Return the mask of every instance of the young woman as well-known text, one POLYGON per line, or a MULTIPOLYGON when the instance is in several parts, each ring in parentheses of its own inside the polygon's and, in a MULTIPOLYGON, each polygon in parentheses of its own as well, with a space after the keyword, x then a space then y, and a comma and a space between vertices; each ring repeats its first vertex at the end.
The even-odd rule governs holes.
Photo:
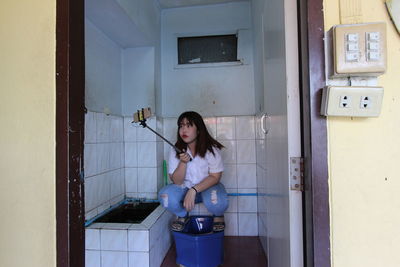
POLYGON ((177 231, 182 231, 188 220, 188 212, 194 208, 195 203, 203 202, 208 211, 214 215, 213 231, 223 231, 225 226, 223 214, 228 207, 228 198, 224 186, 219 182, 224 169, 220 151, 224 146, 210 136, 202 118, 199 114, 193 111, 189 111, 181 114, 177 121, 178 127, 176 147, 185 152, 180 154, 171 149, 169 160, 169 175, 174 184, 170 184, 161 189, 159 196, 160 203, 167 209, 177 215, 177 219, 171 225, 172 230, 177 231))

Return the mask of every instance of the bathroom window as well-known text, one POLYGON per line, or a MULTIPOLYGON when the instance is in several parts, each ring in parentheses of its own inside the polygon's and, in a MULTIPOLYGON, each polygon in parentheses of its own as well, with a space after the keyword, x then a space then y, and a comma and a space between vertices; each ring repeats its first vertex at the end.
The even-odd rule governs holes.
POLYGON ((191 37, 178 37, 178 65, 191 64, 213 63, 230 62, 238 62, 237 56, 238 38, 236 34, 232 34, 228 35, 201 36, 191 37))

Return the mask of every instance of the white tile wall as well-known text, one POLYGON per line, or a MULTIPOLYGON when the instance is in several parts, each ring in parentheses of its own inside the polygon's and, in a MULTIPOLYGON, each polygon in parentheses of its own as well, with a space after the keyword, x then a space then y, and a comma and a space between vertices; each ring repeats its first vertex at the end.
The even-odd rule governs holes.
POLYGON ((128 233, 128 250, 131 251, 148 252, 149 250, 149 231, 147 230, 129 230, 128 233))
POLYGON ((256 163, 255 143, 255 140, 237 140, 237 163, 256 163))
POLYGON ((255 120, 254 116, 238 116, 240 117, 236 117, 236 139, 246 139, 255 140, 255 120))
POLYGON ((129 252, 129 267, 144 267, 149 266, 149 252, 129 252))
POLYGON ((257 213, 239 213, 238 217, 239 231, 238 235, 241 236, 257 236, 258 234, 258 222, 257 213))
POLYGON ((128 230, 114 230, 102 229, 100 230, 101 250, 122 251, 127 251, 128 230))
POLYGON ((126 193, 137 193, 138 191, 138 185, 137 172, 137 168, 125 168, 125 187, 126 193))
POLYGON ((266 168, 267 164, 265 135, 261 129, 261 116, 257 116, 255 120, 256 130, 256 155, 257 187, 257 192, 260 194, 257 199, 258 229, 258 234, 263 247, 266 252, 267 240, 267 233, 266 224, 262 223, 263 220, 267 213, 266 214, 267 201, 266 197, 262 196, 263 193, 267 193, 267 184, 268 182, 266 174, 266 168))
POLYGON ((99 251, 86 250, 85 257, 85 267, 101 267, 101 252, 99 251))
POLYGON ((235 117, 218 117, 217 120, 217 124, 216 128, 217 132, 217 139, 220 140, 231 140, 236 139, 235 136, 235 117))
POLYGON ((237 164, 237 172, 238 188, 255 188, 257 187, 256 168, 256 164, 237 164))
MULTIPOLYGON (((87 216, 93 216, 105 209, 125 195, 129 197, 136 197, 157 198, 157 193, 164 184, 163 180, 162 163, 163 158, 167 160, 170 146, 161 141, 149 130, 132 123, 130 117, 123 118, 99 113, 88 112, 85 123, 86 127, 87 139, 85 150, 86 181, 85 208, 87 216), (96 209, 97 213, 92 211, 96 209)), ((257 133, 256 120, 253 116, 235 116, 230 117, 216 117, 204 118, 210 134, 226 147, 221 151, 225 166, 225 170, 221 180, 230 193, 246 192, 242 189, 254 189, 250 192, 257 192, 258 154, 262 155, 262 151, 257 150, 256 158, 256 137, 257 133)), ((235 235, 258 232, 256 224, 244 224, 245 220, 240 220, 242 213, 252 214, 257 212, 257 204, 256 197, 252 196, 241 197, 231 196, 226 218, 227 228, 226 235, 235 235), (243 232, 239 230, 244 225, 251 228, 243 232)), ((176 139, 176 118, 157 119, 152 118, 147 121, 148 125, 174 143, 176 139)), ((199 212, 206 212, 199 207, 199 212)), ((257 140, 257 147, 261 141, 257 140)))
POLYGON ((87 249, 96 250, 100 250, 100 230, 98 229, 86 229, 85 234, 85 248, 87 249))
MULTIPOLYGON (((222 176, 221 181, 229 193, 257 193, 256 134, 256 118, 253 116, 233 116, 229 117, 215 117, 203 118, 211 135, 215 137, 221 143, 226 147, 222 151, 225 170, 222 176)), ((257 215, 257 196, 229 196, 230 205, 225 215, 226 226, 225 235, 257 235, 258 231, 257 222, 253 223, 246 219, 251 215, 257 215), (239 230, 243 227, 249 227, 249 229, 243 230, 239 230), (240 223, 239 218, 242 218, 240 223)), ((164 132, 169 134, 175 143, 176 129, 176 122, 177 118, 164 119, 164 132)), ((197 205, 191 214, 207 214, 207 210, 201 210, 201 205, 197 205)), ((164 145, 164 156, 167 160, 170 149, 168 145, 164 145)))
POLYGON ((117 267, 115 266, 122 267, 128 267, 128 252, 124 251, 102 251, 101 254, 101 263, 102 263, 101 267, 117 267))
POLYGON ((95 216, 117 202, 122 199, 125 194, 125 185, 123 168, 124 164, 124 147, 123 143, 124 127, 124 121, 122 117, 102 114, 104 113, 88 112, 85 116, 85 137, 84 156, 85 178, 85 218, 89 219, 95 216))
POLYGON ((95 267, 111 266, 115 267, 124 266, 154 267, 160 266, 172 242, 169 226, 172 215, 160 206, 144 221, 140 224, 97 223, 93 224, 86 228, 86 266, 95 267))
MULTIPOLYGON (((125 192, 127 197, 135 197, 156 199, 158 190, 159 190, 162 184, 162 163, 164 156, 164 149, 163 144, 157 136, 152 131, 137 124, 131 122, 131 117, 124 117, 124 141, 125 147, 124 151, 125 183, 125 192)), ((147 125, 160 134, 163 135, 162 129, 164 124, 163 119, 152 117, 145 121, 147 125)))

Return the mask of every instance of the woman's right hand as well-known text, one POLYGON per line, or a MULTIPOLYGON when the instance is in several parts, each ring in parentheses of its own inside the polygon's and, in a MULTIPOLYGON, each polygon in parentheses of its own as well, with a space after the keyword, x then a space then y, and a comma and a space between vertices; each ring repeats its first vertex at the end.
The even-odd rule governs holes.
POLYGON ((184 163, 186 163, 190 161, 190 157, 188 153, 184 152, 184 153, 179 154, 180 161, 184 163))

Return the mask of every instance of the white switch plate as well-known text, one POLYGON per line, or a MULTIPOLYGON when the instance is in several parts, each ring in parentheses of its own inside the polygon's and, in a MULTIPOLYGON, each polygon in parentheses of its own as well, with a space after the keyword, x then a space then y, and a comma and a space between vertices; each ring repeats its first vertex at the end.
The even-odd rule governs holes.
POLYGON ((360 117, 378 117, 380 113, 383 96, 383 87, 367 87, 345 86, 329 86, 323 89, 323 93, 321 109, 321 115, 328 116, 337 116, 360 117))

